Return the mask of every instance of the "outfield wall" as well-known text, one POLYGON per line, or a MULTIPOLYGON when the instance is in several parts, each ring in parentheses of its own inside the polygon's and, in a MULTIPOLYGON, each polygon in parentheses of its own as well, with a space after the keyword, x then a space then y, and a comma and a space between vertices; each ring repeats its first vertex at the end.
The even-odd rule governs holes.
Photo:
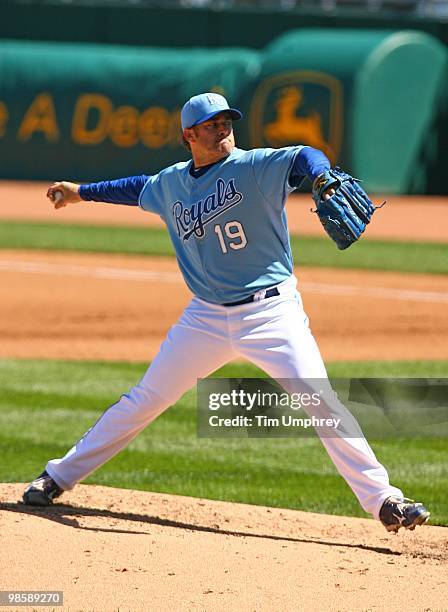
POLYGON ((189 155, 180 143, 180 108, 187 98, 201 91, 218 91, 243 110, 246 119, 237 126, 238 144, 244 148, 259 146, 277 147, 303 143, 323 149, 333 162, 362 177, 368 190, 395 193, 444 193, 430 175, 440 162, 442 126, 447 99, 447 50, 438 40, 419 31, 298 29, 279 37, 261 51, 245 48, 207 49, 175 49, 47 42, 0 41, 0 177, 11 179, 40 179, 69 178, 82 181, 115 177, 144 172, 152 173, 189 155))

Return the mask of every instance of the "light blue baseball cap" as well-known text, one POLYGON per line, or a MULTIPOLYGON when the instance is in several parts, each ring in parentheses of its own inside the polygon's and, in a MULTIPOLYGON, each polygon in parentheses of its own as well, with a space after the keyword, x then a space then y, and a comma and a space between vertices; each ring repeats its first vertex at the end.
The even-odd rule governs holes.
POLYGON ((190 98, 183 107, 181 113, 181 122, 183 130, 208 120, 217 114, 224 111, 229 111, 233 120, 238 120, 242 118, 242 114, 239 110, 229 107, 227 100, 222 95, 215 93, 204 93, 190 98))

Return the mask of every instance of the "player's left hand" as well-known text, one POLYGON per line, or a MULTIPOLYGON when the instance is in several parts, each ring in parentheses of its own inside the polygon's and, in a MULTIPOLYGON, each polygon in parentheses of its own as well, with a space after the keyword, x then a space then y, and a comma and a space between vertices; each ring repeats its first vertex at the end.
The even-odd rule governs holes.
POLYGON ((332 187, 330 187, 322 193, 322 198, 323 200, 327 200, 331 198, 336 192, 334 188, 332 187))
POLYGON ((347 248, 360 238, 376 209, 381 207, 375 207, 356 179, 336 167, 319 175, 313 182, 312 195, 316 205, 316 212, 325 230, 341 250, 347 248))

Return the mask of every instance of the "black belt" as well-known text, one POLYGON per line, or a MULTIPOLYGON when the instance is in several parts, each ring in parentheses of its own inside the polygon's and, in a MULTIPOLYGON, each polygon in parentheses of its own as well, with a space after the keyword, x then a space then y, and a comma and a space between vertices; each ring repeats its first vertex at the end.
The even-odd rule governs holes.
MULTIPOLYGON (((222 306, 234 306, 241 305, 254 302, 256 294, 253 294, 241 300, 235 302, 222 304, 224 305, 222 306)), ((275 287, 266 290, 265 294, 263 299, 264 299, 280 295, 280 291, 275 287)))

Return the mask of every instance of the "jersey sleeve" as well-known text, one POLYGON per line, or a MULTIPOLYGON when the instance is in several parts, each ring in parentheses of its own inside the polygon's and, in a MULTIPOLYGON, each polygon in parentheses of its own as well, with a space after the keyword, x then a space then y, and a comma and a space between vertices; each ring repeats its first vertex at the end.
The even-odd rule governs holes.
POLYGON ((162 203, 165 199, 165 193, 161 178, 162 173, 164 172, 148 177, 139 195, 138 204, 143 210, 157 214, 163 218, 163 207, 162 203))
POLYGON ((302 148, 300 145, 296 147, 287 147, 279 149, 255 149, 253 152, 252 164, 256 183, 264 198, 269 201, 274 207, 282 208, 288 194, 293 191, 295 187, 289 183, 289 176, 296 157, 302 148))
POLYGON ((299 187, 306 176, 311 182, 322 173, 330 169, 330 162, 323 152, 310 146, 304 146, 299 151, 294 160, 289 177, 289 184, 295 188, 299 187))
POLYGON ((146 175, 138 175, 109 181, 105 181, 83 185, 80 185, 79 194, 83 200, 88 201, 105 202, 109 203, 122 204, 134 206, 138 206, 139 198, 145 184, 149 177, 146 175))

